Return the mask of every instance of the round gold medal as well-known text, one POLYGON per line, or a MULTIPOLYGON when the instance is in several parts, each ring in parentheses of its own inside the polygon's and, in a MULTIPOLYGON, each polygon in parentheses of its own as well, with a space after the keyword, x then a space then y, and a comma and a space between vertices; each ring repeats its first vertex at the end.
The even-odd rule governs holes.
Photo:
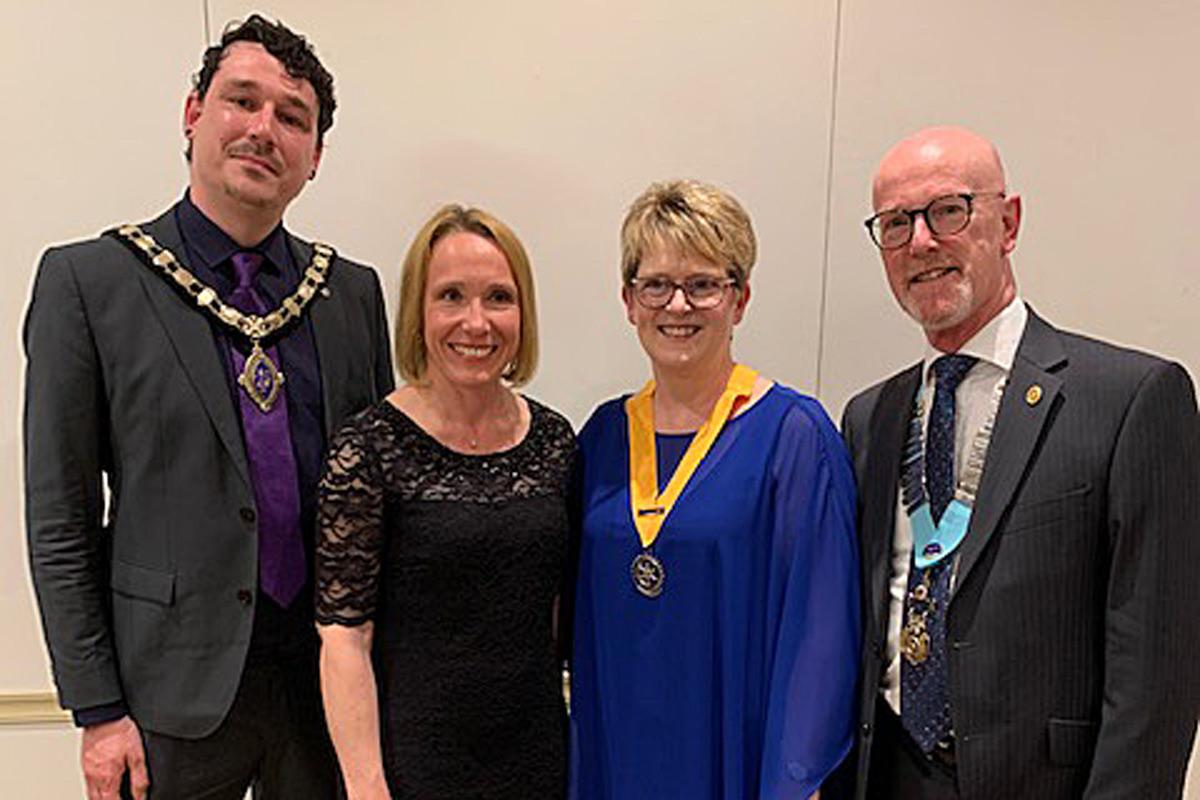
POLYGON ((665 581, 665 569, 661 561, 648 552, 641 552, 634 559, 631 565, 631 574, 634 585, 638 592, 648 598, 656 598, 662 593, 665 581))

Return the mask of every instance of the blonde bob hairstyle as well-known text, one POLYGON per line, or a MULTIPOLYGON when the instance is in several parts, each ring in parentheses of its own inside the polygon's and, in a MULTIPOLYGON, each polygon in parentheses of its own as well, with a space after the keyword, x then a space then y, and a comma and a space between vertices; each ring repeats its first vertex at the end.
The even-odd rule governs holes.
POLYGON ((407 252, 402 269, 400 301, 395 334, 397 367, 402 377, 410 383, 423 383, 427 367, 427 352, 424 337, 424 299, 427 286, 429 265, 435 245, 443 237, 456 232, 472 233, 493 242, 505 256, 517 287, 520 316, 520 337, 515 358, 504 370, 503 377, 510 385, 519 386, 528 382, 536 371, 538 348, 536 305, 532 271, 525 249, 509 227, 486 211, 450 203, 437 211, 418 232, 407 252))
POLYGON ((631 205, 621 228, 621 265, 623 285, 629 286, 636 277, 641 261, 655 248, 666 246, 697 255, 727 268, 740 287, 747 285, 756 257, 756 239, 749 216, 736 198, 718 187, 693 180, 673 180, 651 184, 631 205))

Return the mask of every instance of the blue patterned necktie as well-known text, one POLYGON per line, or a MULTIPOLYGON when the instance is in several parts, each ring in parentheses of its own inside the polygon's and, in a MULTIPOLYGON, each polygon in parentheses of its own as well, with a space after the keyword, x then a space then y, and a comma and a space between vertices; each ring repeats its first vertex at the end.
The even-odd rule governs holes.
MULTIPOLYGON (((297 466, 293 449, 286 398, 281 395, 266 413, 262 411, 240 387, 237 392, 246 454, 258 512, 257 517, 260 586, 266 595, 286 609, 306 583, 307 568, 300 522, 300 503, 297 466)), ((269 310, 253 285, 264 256, 253 252, 243 251, 232 255, 231 260, 238 282, 226 301, 243 312, 261 314, 269 310)), ((230 352, 236 374, 241 374, 247 357, 231 346, 230 352)), ((264 348, 267 355, 276 365, 281 364, 277 347, 264 348)))
MULTIPOLYGON (((922 663, 912 664, 901 657, 901 716, 903 726, 926 754, 951 733, 952 724, 947 686, 946 613, 949 597, 953 557, 947 557, 924 570, 917 570, 911 559, 905 605, 905 621, 915 603, 913 594, 923 591, 927 594, 926 628, 929 638, 928 657, 922 663)), ((938 523, 954 495, 955 407, 955 391, 977 359, 971 356, 945 355, 933 361, 932 368, 935 377, 934 398, 929 417, 925 453, 925 483, 934 522, 938 523)))

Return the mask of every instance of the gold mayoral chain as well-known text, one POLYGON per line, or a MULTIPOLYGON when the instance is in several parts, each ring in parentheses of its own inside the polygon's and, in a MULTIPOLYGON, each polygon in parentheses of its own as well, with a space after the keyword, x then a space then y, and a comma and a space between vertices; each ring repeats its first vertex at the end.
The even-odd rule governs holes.
POLYGON ((631 577, 638 592, 649 598, 658 597, 663 591, 666 573, 664 564, 651 550, 667 517, 687 484, 710 449, 740 400, 751 397, 757 376, 757 371, 739 364, 734 366, 724 391, 716 403, 709 417, 693 438, 663 493, 658 494, 657 467, 653 406, 654 380, 649 381, 642 390, 627 401, 626 412, 628 419, 631 511, 642 547, 631 564, 631 577))
POLYGON ((170 279, 207 312, 220 322, 245 336, 253 347, 236 381, 263 413, 269 412, 278 397, 285 378, 283 373, 262 348, 261 341, 300 317, 326 281, 335 250, 324 243, 312 242, 313 256, 295 292, 284 298, 279 306, 265 315, 247 314, 222 301, 214 289, 197 278, 178 261, 177 257, 136 225, 126 224, 114 232, 133 247, 146 265, 170 279))

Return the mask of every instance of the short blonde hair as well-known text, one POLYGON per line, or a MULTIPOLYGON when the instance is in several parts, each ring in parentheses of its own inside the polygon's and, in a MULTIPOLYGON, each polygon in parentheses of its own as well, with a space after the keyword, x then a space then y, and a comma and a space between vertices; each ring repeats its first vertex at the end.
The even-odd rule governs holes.
POLYGON ((632 204, 624 220, 621 231, 621 264, 623 285, 629 286, 636 276, 640 263, 653 248, 672 244, 684 251, 697 254, 717 264, 726 265, 741 287, 747 283, 756 258, 756 239, 749 216, 737 199, 718 187, 693 180, 673 180, 651 184, 632 204))
POLYGON ((441 238, 455 232, 472 233, 493 242, 505 256, 517 286, 521 324, 516 358, 505 370, 503 377, 514 387, 529 382, 536 370, 538 355, 538 333, 535 293, 531 266, 525 250, 515 233, 506 225, 486 211, 450 204, 439 209, 418 232, 407 252, 402 270, 399 310, 396 323, 395 344, 397 366, 402 378, 411 383, 423 382, 427 366, 427 353, 424 338, 424 297, 427 286, 429 265, 434 247, 441 238))

